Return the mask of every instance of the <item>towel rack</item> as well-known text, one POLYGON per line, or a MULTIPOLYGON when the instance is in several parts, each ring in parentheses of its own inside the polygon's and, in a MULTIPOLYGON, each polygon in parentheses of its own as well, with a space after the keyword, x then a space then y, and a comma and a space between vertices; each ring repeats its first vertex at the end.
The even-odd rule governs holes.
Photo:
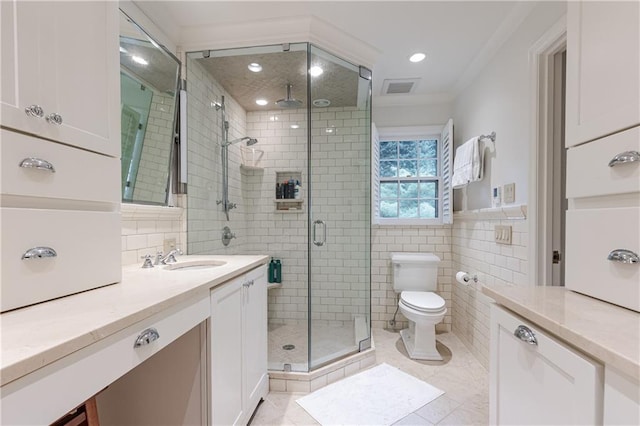
POLYGON ((491 153, 495 151, 495 146, 496 132, 494 131, 487 135, 480 135, 478 136, 478 140, 483 142, 486 149, 487 147, 491 153))

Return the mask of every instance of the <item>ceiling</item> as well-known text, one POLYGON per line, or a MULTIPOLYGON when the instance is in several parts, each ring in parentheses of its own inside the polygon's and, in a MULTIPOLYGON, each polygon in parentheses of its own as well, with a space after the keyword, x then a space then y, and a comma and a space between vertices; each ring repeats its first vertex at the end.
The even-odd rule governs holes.
MULTIPOLYGON (((305 1, 209 1, 205 2, 179 1, 135 1, 137 6, 179 46, 184 30, 252 22, 264 22, 269 19, 314 16, 372 47, 379 53, 373 65, 373 89, 374 103, 378 105, 409 105, 451 102, 457 93, 470 82, 533 7, 534 2, 490 1, 305 1), (409 94, 383 95, 382 88, 385 79, 419 79, 415 89, 409 94), (416 52, 426 52, 427 59, 419 63, 410 63, 407 57, 416 52)), ((285 97, 285 88, 282 80, 274 77, 277 99, 285 97)), ((304 94, 295 89, 301 85, 295 83, 293 96, 303 100, 304 94)))
MULTIPOLYGON (((256 53, 251 49, 232 49, 230 55, 204 58, 198 53, 193 55, 200 58, 196 59, 237 102, 247 111, 256 111, 273 109, 276 101, 287 98, 286 84, 292 85, 291 98, 301 101, 301 108, 306 108, 307 102, 307 54, 306 50, 293 50, 285 52, 256 53), (249 63, 259 63, 263 70, 256 74, 248 69, 249 63), (264 99, 268 101, 268 105, 260 106, 255 103, 256 99, 264 99)), ((311 100, 325 99, 330 101, 332 107, 356 107, 358 99, 358 74, 357 70, 347 68, 324 57, 312 53, 312 64, 323 69, 321 76, 311 77, 311 100)))

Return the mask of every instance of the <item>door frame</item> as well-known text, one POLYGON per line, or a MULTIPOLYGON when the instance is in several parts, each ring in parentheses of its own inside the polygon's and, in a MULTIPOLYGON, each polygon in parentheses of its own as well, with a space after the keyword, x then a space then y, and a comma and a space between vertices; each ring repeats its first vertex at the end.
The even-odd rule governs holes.
POLYGON ((566 15, 558 20, 529 50, 530 82, 530 105, 531 121, 530 130, 528 215, 529 219, 529 284, 533 286, 552 286, 550 262, 543 261, 553 250, 552 227, 553 165, 552 161, 553 143, 553 97, 554 55, 566 49, 567 33, 566 15))

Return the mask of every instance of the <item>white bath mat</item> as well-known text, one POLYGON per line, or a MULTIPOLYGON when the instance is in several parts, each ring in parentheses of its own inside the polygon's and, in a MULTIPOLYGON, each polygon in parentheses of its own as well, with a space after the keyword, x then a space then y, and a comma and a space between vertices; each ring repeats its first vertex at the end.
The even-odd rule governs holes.
POLYGON ((335 425, 391 425, 444 393, 443 391, 428 384, 387 364, 383 363, 375 367, 329 385, 298 399, 297 403, 303 407, 314 419, 324 426, 335 425))

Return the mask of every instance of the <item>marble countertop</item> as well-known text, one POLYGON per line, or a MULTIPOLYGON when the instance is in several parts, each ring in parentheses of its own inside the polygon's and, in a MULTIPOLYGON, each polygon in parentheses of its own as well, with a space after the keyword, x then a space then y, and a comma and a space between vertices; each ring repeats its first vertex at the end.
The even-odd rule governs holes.
POLYGON ((227 263, 216 268, 169 270, 165 265, 143 270, 138 264, 123 267, 122 281, 119 283, 4 313, 0 315, 1 344, 0 363, 0 385, 6 384, 153 315, 184 301, 200 297, 209 297, 209 290, 268 261, 268 255, 235 255, 231 256, 178 256, 178 263, 197 261, 219 260, 227 263))
POLYGON ((560 287, 522 287, 502 285, 485 285, 482 289, 483 293, 492 298, 498 303, 550 332, 585 353, 609 366, 611 366, 637 380, 640 380, 640 314, 560 287))

